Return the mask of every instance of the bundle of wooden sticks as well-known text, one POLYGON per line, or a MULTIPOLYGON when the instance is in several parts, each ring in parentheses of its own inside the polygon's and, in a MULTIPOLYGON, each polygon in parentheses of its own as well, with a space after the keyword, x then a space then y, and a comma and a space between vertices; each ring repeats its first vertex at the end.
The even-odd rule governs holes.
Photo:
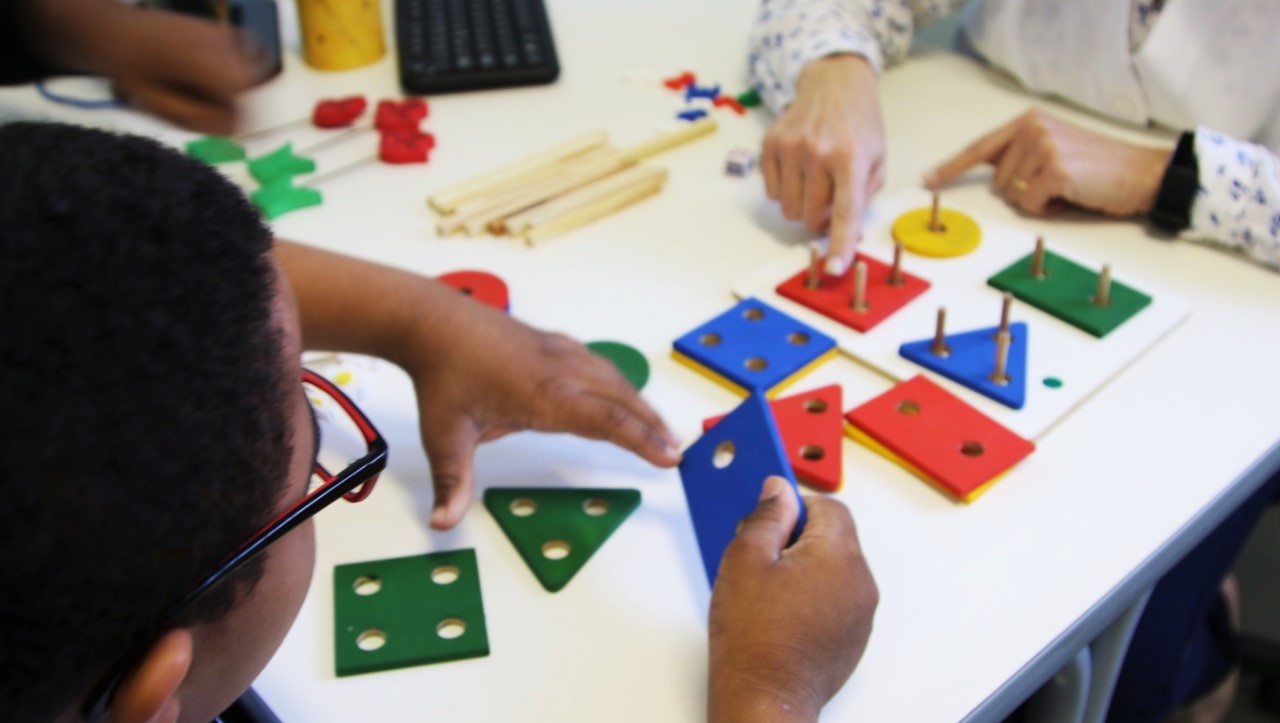
POLYGON ((494 234, 520 236, 531 246, 577 228, 659 191, 667 178, 667 169, 641 164, 643 160, 678 145, 716 131, 715 120, 705 118, 623 151, 611 145, 605 132, 595 132, 555 146, 487 172, 428 196, 428 204, 441 214, 436 230, 442 237, 461 232, 474 236, 487 231, 494 234))

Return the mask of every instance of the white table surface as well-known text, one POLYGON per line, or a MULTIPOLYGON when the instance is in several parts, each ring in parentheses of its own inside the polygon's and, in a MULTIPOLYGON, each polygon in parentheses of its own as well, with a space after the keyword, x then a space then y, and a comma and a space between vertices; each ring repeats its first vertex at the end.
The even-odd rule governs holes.
MULTIPOLYGON (((863 663, 823 716, 832 721, 951 721, 994 717, 1016 703, 1165 568, 1258 479, 1243 476, 1254 464, 1272 465, 1280 426, 1280 396, 1272 357, 1280 348, 1280 277, 1228 253, 1150 236, 1142 225, 1073 215, 1050 221, 1020 216, 990 192, 986 172, 975 172, 948 194, 979 217, 1065 238, 1068 252, 1140 271, 1189 301, 1192 317, 1048 434, 1035 453, 971 507, 954 503, 870 451, 845 441, 845 488, 836 496, 851 507, 882 598, 863 663)), ((602 443, 527 433, 484 446, 476 457, 478 486, 625 486, 642 490, 643 504, 561 593, 545 593, 483 507, 476 503, 454 532, 429 531, 430 483, 407 378, 383 364, 360 376, 362 404, 391 443, 391 462, 375 495, 360 505, 339 505, 318 517, 318 562, 310 594, 294 627, 255 687, 285 721, 408 720, 477 721, 694 721, 704 717, 707 589, 678 478, 602 443), (492 653, 487 658, 339 679, 333 675, 332 569, 335 564, 467 547, 477 550, 492 653)), ((586 131, 604 129, 622 146, 644 139, 683 105, 674 92, 624 82, 636 70, 661 78, 687 68, 735 93, 745 89, 745 42, 755 3, 549 0, 563 74, 554 86, 433 97, 426 125, 439 142, 427 167, 369 167, 324 183, 325 206, 282 217, 274 226, 280 236, 426 274, 469 268, 490 270, 508 281, 516 318, 583 339, 622 340, 647 354, 653 373, 645 394, 684 439, 695 440, 703 418, 731 409, 737 398, 670 360, 671 340, 731 305, 731 283, 809 235, 766 201, 759 176, 740 181, 723 175, 724 155, 733 146, 757 147, 770 116, 760 109, 741 119, 721 109, 719 134, 658 158, 672 173, 660 195, 532 251, 508 239, 436 239, 424 195, 488 168, 586 131)), ((917 57, 884 77, 882 92, 889 147, 887 192, 916 187, 922 172, 982 132, 1035 104, 1129 137, 1169 141, 1169 135, 1124 129, 1018 91, 1009 81, 959 56, 938 52, 917 57)), ((394 60, 346 73, 315 73, 290 55, 286 73, 249 97, 250 123, 260 125, 301 117, 318 98, 362 91, 373 98, 397 95, 394 60)), ((125 111, 85 112, 43 105, 29 88, 0 90, 0 113, 12 110, 138 130, 178 143, 190 136, 125 111)), ((796 385, 797 390, 839 381, 847 409, 887 389, 884 378, 840 357, 796 385)), ((321 171, 373 151, 368 138, 320 154, 321 171)))

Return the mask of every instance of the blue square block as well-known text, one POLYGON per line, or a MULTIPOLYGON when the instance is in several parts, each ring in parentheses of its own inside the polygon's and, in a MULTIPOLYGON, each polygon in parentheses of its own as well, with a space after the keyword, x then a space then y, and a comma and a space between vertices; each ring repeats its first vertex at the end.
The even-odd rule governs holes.
POLYGON ((744 300, 726 312, 677 339, 673 346, 678 359, 691 361, 744 393, 759 391, 770 392, 834 350, 836 345, 834 339, 770 306, 754 298, 744 300))
POLYGON ((755 393, 709 430, 685 452, 679 470, 698 544, 709 584, 713 585, 725 550, 736 535, 739 523, 756 508, 766 476, 777 475, 787 479, 799 503, 800 515, 791 538, 793 543, 802 532, 807 518, 806 510, 768 403, 763 394, 755 393))

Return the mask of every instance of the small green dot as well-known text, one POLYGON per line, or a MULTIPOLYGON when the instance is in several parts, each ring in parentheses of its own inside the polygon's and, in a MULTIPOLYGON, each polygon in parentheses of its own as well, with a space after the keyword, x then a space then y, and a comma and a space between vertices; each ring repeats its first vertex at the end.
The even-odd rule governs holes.
POLYGON ((1053 389, 1057 389, 1063 387, 1063 382, 1059 379, 1055 377, 1047 377, 1043 379, 1043 384, 1047 387, 1053 389))

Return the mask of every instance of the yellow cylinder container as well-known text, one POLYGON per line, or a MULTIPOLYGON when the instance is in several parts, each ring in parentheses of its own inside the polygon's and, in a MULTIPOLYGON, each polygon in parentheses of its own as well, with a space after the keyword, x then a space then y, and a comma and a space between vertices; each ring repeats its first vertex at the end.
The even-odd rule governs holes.
POLYGON ((351 69, 370 64, 382 58, 386 51, 383 34, 380 0, 297 0, 304 59, 310 65, 318 69, 331 71, 351 69))

